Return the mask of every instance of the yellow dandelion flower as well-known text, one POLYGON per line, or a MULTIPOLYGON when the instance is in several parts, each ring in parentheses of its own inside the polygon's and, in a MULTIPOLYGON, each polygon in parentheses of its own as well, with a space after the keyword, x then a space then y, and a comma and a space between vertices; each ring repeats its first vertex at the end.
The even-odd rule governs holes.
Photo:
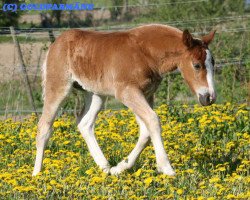
POLYGON ((70 141, 68 140, 66 141, 65 142, 64 140, 63 145, 66 145, 70 143, 70 141))
POLYGON ((151 177, 149 177, 145 179, 144 182, 147 188, 149 185, 150 185, 153 180, 153 178, 151 177))
POLYGON ((56 185, 57 183, 55 180, 51 180, 50 183, 52 185, 56 185))
POLYGON ((225 167, 221 167, 217 169, 217 170, 222 172, 227 170, 226 169, 225 167))
POLYGON ((86 171, 84 172, 89 175, 90 175, 94 173, 94 170, 92 168, 86 171))
POLYGON ((226 199, 235 199, 237 197, 233 194, 228 194, 226 197, 226 199))
POLYGON ((182 195, 183 194, 183 190, 181 189, 179 189, 176 191, 178 195, 182 195))
POLYGON ((139 177, 142 171, 142 169, 138 169, 140 170, 138 170, 133 174, 137 177, 139 177))
POLYGON ((47 185, 46 188, 46 190, 52 190, 53 189, 51 185, 47 185))
POLYGON ((5 135, 1 134, 0 135, 0 139, 5 139, 5 135))
POLYGON ((220 181, 220 178, 218 177, 214 177, 210 179, 209 178, 209 183, 216 183, 220 181))
POLYGON ((58 128, 59 127, 61 123, 59 121, 55 121, 53 124, 54 129, 55 128, 58 128))
POLYGON ((96 176, 91 179, 90 185, 94 185, 95 183, 99 183, 103 181, 105 179, 102 177, 98 177, 96 176))

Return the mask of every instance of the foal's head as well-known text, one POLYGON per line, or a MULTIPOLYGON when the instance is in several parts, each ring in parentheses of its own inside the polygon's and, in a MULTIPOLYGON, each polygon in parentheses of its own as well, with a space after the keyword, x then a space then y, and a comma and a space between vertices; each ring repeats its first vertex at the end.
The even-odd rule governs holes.
POLYGON ((212 32, 201 39, 202 40, 193 38, 191 34, 186 30, 185 30, 182 37, 184 45, 185 45, 186 49, 180 63, 179 70, 181 71, 182 75, 188 84, 192 91, 196 94, 198 98, 200 103, 204 106, 210 105, 215 102, 216 98, 213 79, 214 64, 214 60, 210 51, 208 48, 209 44, 213 39, 215 32, 212 32))

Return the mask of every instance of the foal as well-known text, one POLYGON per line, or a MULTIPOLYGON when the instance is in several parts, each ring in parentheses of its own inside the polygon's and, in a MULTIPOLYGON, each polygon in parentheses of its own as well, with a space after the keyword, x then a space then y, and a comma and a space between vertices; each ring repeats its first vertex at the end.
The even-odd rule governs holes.
POLYGON ((168 72, 179 69, 182 75, 191 89, 197 96, 201 104, 205 106, 214 103, 216 98, 213 81, 213 69, 214 61, 208 47, 214 36, 214 31, 200 39, 194 39, 187 30, 183 32, 175 28, 164 25, 146 25, 126 31, 118 32, 99 32, 76 30, 71 30, 64 32, 50 47, 43 68, 44 109, 38 125, 38 132, 36 140, 37 151, 33 176, 40 172, 42 165, 44 150, 51 134, 51 128, 58 109, 61 103, 68 94, 74 82, 77 82, 86 92, 86 99, 84 109, 78 120, 78 127, 87 144, 89 150, 97 165, 105 172, 113 174, 118 174, 127 169, 131 168, 142 151, 150 139, 153 144, 156 156, 157 166, 158 171, 168 175, 174 175, 175 173, 166 154, 161 136, 161 128, 159 118, 153 110, 153 95, 162 79, 162 76, 168 72), (96 140, 94 132, 94 124, 98 113, 102 107, 104 97, 109 95, 113 96, 133 111, 140 128, 140 134, 139 139, 135 147, 127 158, 114 167, 110 166, 99 146, 96 140))

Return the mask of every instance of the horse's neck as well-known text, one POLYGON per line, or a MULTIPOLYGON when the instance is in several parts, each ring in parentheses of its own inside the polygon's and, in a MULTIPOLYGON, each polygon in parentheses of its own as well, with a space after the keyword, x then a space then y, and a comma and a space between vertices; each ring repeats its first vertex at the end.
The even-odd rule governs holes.
POLYGON ((161 76, 169 72, 171 72, 177 69, 180 64, 180 63, 183 58, 183 53, 180 49, 179 51, 173 52, 166 52, 165 57, 161 59, 160 64, 158 66, 159 70, 158 68, 159 73, 161 76))
POLYGON ((164 74, 174 70, 179 66, 180 62, 181 61, 186 48, 182 42, 181 37, 177 35, 178 36, 170 35, 166 35, 162 33, 158 34, 157 30, 156 32, 155 30, 155 36, 154 38, 151 32, 151 35, 144 34, 146 35, 140 35, 140 37, 138 41, 143 41, 138 43, 141 45, 141 50, 142 48, 145 54, 146 51, 147 57, 153 58, 152 59, 157 69, 156 69, 159 73, 160 75, 164 75, 164 74))

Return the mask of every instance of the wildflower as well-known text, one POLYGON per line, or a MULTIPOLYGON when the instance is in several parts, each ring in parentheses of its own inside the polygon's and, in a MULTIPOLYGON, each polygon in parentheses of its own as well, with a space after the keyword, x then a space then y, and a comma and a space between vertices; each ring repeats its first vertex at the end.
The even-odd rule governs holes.
POLYGON ((81 141, 77 141, 75 144, 76 147, 80 147, 81 145, 81 141))
POLYGON ((54 129, 55 128, 58 128, 60 126, 60 122, 59 121, 55 121, 53 124, 54 129))
POLYGON ((179 189, 176 191, 178 195, 182 195, 183 194, 183 190, 181 189, 179 189))
POLYGON ((145 179, 144 182, 147 188, 149 185, 150 185, 153 180, 153 178, 151 177, 149 177, 145 179))
POLYGON ((136 177, 139 177, 142 171, 143 170, 139 169, 134 173, 136 177))
POLYGON ((52 185, 56 185, 57 183, 55 180, 51 180, 50 183, 52 185))
POLYGON ((220 181, 220 178, 218 177, 214 177, 210 179, 209 178, 209 183, 216 183, 220 181))
POLYGON ((94 185, 95 183, 99 183, 103 181, 105 179, 102 177, 98 177, 96 176, 91 179, 90 185, 94 185))
POLYGON ((46 187, 47 190, 52 190, 53 189, 51 185, 47 184, 46 187))
POLYGON ((226 170, 226 168, 225 167, 221 167, 217 169, 217 170, 222 172, 226 170))
POLYGON ((2 134, 0 134, 0 139, 5 139, 5 136, 2 134))
POLYGON ((193 174, 195 171, 192 169, 188 169, 187 168, 186 173, 193 174))
MULTIPOLYGON (((248 187, 250 180, 247 169, 250 163, 247 156, 250 137, 248 131, 249 122, 245 117, 249 114, 245 107, 232 105, 228 106, 216 105, 205 107, 196 106, 190 109, 182 108, 183 112, 177 116, 176 108, 164 105, 156 109, 162 123, 162 135, 165 147, 178 176, 172 177, 156 173, 155 168, 156 160, 153 146, 149 145, 142 153, 140 159, 138 159, 135 167, 122 173, 118 176, 108 175, 100 171, 96 166, 87 149, 86 144, 82 142, 82 137, 76 129, 75 120, 72 116, 64 115, 58 118, 54 124, 55 132, 52 136, 52 141, 45 150, 44 168, 36 177, 31 177, 35 152, 35 139, 37 127, 33 117, 21 122, 15 122, 11 120, 0 121, 0 189, 0 196, 5 199, 20 199, 24 197, 28 199, 45 199, 49 197, 65 199, 123 199, 133 197, 133 199, 147 199, 152 194, 153 198, 161 200, 179 198, 185 194, 185 199, 249 199, 250 195, 248 187), (232 167, 235 161, 229 158, 237 158, 236 168, 232 167), (220 164, 214 165, 215 161, 220 161, 220 164), (130 172, 137 169, 134 173, 130 172)), ((104 154, 112 164, 119 161, 114 159, 126 158, 135 146, 138 136, 139 128, 131 111, 124 110, 114 112, 109 110, 99 113, 95 126, 97 139, 104 152, 104 154)))
POLYGON ((235 199, 237 197, 233 194, 228 194, 226 197, 226 199, 235 199))
POLYGON ((66 141, 65 142, 64 140, 63 145, 66 145, 70 143, 70 141, 68 140, 66 141))
POLYGON ((94 170, 92 168, 90 169, 85 172, 86 174, 90 175, 94 173, 94 170))

